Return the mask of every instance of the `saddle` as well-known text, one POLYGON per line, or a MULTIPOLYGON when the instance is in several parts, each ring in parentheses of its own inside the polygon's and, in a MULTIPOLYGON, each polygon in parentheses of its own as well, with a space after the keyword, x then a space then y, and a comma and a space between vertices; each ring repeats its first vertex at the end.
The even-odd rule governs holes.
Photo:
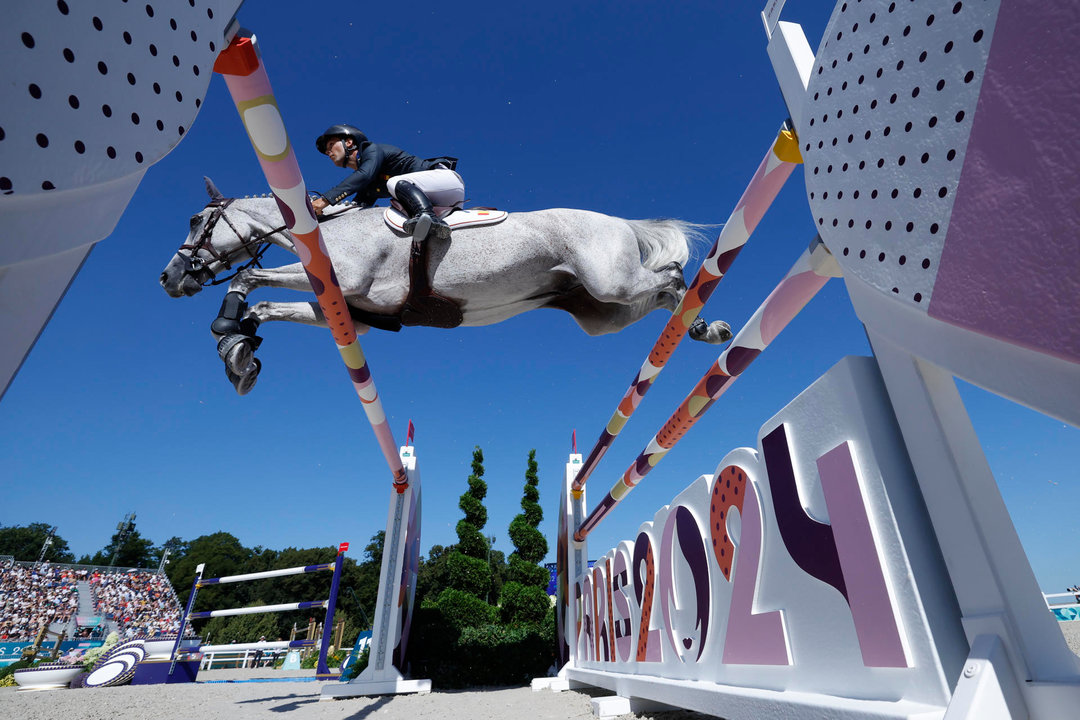
MULTIPOLYGON (((434 240, 419 241, 414 237, 411 243, 409 269, 409 291, 398 317, 402 326, 424 326, 451 329, 459 326, 464 318, 457 302, 434 291, 430 282, 428 245, 434 240)), ((435 208, 454 232, 458 232, 469 227, 497 224, 508 216, 508 212, 485 208, 460 209, 435 208)), ((395 232, 404 233, 403 226, 408 217, 392 206, 384 211, 384 220, 395 232)))

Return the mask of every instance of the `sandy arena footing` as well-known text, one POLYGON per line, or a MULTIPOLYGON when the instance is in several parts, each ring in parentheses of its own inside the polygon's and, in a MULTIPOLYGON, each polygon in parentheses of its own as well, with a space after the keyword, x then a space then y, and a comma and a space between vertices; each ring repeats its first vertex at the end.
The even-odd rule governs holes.
MULTIPOLYGON (((202 671, 196 684, 178 685, 129 686, 72 691, 16 692, 15 688, 0 688, 0 710, 5 716, 22 720, 53 720, 60 717, 82 720, 180 720, 226 718, 233 720, 270 717, 269 713, 288 713, 289 720, 361 720, 368 718, 391 720, 580 720, 593 719, 592 698, 610 695, 605 691, 534 692, 529 688, 496 688, 461 691, 435 691, 430 694, 320 701, 321 682, 313 681, 314 670, 285 671, 262 668, 202 671), (244 682, 253 680, 271 680, 275 682, 244 682)), ((704 720, 712 716, 688 711, 624 714, 617 720, 704 720)), ((1080 621, 1058 623, 1070 648, 1080 656, 1080 621)))

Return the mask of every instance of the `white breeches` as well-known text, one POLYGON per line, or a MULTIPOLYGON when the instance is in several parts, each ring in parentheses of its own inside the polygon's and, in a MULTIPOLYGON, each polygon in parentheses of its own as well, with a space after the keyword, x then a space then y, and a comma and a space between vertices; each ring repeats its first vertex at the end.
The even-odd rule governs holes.
POLYGON ((461 207, 465 199, 464 184, 460 175, 454 171, 444 168, 437 168, 430 170, 422 171, 395 176, 388 180, 386 186, 390 194, 396 199, 396 186, 399 181, 406 180, 414 184, 426 194, 440 215, 444 215, 452 209, 461 207))

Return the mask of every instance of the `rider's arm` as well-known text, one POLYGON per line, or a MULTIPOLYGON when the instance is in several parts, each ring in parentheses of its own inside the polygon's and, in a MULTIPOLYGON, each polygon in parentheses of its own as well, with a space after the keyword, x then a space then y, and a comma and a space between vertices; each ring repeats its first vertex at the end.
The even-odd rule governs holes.
POLYGON ((384 154, 381 148, 374 142, 366 146, 358 157, 358 169, 349 176, 341 183, 322 195, 330 204, 337 204, 350 195, 364 192, 376 178, 378 171, 384 162, 384 154))

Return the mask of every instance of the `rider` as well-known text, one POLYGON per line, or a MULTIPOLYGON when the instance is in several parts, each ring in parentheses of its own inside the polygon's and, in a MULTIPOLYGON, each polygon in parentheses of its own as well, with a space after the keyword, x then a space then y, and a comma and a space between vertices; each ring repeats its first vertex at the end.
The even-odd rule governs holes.
POLYGON ((464 187, 462 177, 455 172, 456 158, 440 157, 423 160, 391 145, 371 142, 358 128, 345 124, 332 125, 315 140, 318 151, 327 155, 336 166, 355 170, 344 181, 311 202, 318 215, 329 205, 337 203, 354 194, 354 200, 364 206, 373 206, 378 198, 393 197, 410 217, 402 227, 407 234, 414 235, 417 225, 422 224, 418 239, 428 236, 440 239, 449 239, 451 229, 432 207, 460 208, 464 201, 464 187))

